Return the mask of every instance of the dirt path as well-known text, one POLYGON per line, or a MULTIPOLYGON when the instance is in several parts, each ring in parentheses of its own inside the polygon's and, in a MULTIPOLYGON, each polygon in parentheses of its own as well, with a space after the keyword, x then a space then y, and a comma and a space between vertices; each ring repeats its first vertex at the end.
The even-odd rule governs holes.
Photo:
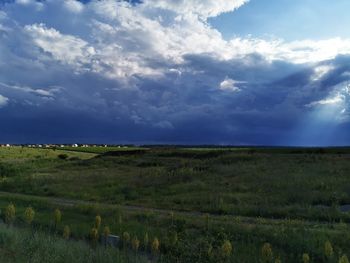
POLYGON ((154 212, 162 214, 169 214, 172 212, 189 216, 204 216, 205 213, 200 212, 173 210, 167 209, 151 208, 139 206, 123 205, 114 204, 102 203, 91 201, 79 200, 62 198, 52 197, 40 196, 32 195, 17 193, 0 191, 0 198, 3 196, 18 198, 29 198, 34 200, 43 201, 49 202, 51 204, 60 206, 71 207, 78 205, 101 205, 105 207, 109 207, 114 208, 118 207, 124 210, 131 211, 150 212, 154 212))
MULTIPOLYGON (((154 212, 158 214, 165 215, 170 215, 170 213, 175 213, 176 215, 180 215, 188 217, 203 217, 208 214, 209 214, 212 219, 229 218, 233 220, 238 216, 230 215, 222 215, 209 213, 205 213, 198 211, 190 211, 176 210, 155 208, 151 208, 147 207, 126 205, 110 204, 96 202, 53 197, 48 197, 16 193, 0 191, 0 198, 3 196, 10 197, 28 199, 48 202, 50 204, 56 205, 62 207, 73 207, 77 205, 96 205, 96 206, 100 205, 104 207, 114 209, 118 207, 119 208, 125 211, 144 212, 154 212)), ((277 224, 285 222, 289 219, 281 219, 254 217, 249 217, 239 216, 240 223, 251 224, 255 224, 264 222, 264 224, 277 224)), ((302 220, 303 224, 310 225, 325 225, 329 226, 329 222, 323 222, 308 220, 302 220)))

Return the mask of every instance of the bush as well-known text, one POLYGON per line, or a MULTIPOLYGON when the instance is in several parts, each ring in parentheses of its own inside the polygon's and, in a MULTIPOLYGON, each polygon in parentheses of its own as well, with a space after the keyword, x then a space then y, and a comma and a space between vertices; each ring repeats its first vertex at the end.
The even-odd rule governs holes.
POLYGON ((7 224, 12 224, 14 222, 16 214, 16 210, 14 205, 11 202, 7 207, 5 213, 5 220, 7 224))
POLYGON ((31 225, 32 221, 33 222, 35 214, 35 212, 32 207, 28 207, 25 209, 24 216, 25 220, 28 225, 31 225))
POLYGON ((63 233, 63 238, 65 239, 69 239, 70 238, 71 230, 70 232, 70 227, 66 225, 64 228, 63 233))
POLYGON ((59 154, 57 157, 62 160, 64 160, 68 159, 68 155, 66 154, 59 154))
POLYGON ((265 243, 262 247, 261 251, 262 259, 263 262, 271 262, 272 258, 273 258, 273 254, 271 245, 269 243, 265 243))

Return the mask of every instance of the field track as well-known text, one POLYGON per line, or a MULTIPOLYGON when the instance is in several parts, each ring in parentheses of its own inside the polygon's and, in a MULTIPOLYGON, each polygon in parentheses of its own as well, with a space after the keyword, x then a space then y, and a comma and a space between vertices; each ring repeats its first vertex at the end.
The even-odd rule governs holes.
MULTIPOLYGON (((173 213, 177 215, 189 218, 198 217, 204 217, 208 214, 212 219, 229 218, 238 218, 233 215, 223 215, 210 213, 206 213, 198 211, 194 211, 172 210, 168 209, 152 208, 139 206, 125 205, 113 204, 101 203, 90 201, 78 200, 62 198, 52 197, 47 197, 16 193, 0 191, 0 198, 3 196, 17 198, 29 198, 35 201, 43 201, 47 202, 52 205, 56 205, 60 207, 72 207, 81 205, 92 206, 102 206, 105 208, 110 208, 112 209, 119 208, 125 211, 132 212, 149 212, 167 216, 173 213)), ((266 225, 273 225, 285 222, 285 221, 289 219, 281 219, 254 217, 239 216, 241 224, 257 224, 260 219, 264 220, 266 225)), ((303 225, 318 226, 327 226, 330 224, 327 222, 313 221, 307 220, 303 220, 303 225)))

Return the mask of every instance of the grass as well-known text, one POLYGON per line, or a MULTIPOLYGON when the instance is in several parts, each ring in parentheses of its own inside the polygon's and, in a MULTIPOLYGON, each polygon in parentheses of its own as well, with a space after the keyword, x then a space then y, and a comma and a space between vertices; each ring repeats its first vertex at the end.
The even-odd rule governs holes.
POLYGON ((101 154, 114 151, 123 152, 128 151, 143 150, 147 150, 147 148, 136 147, 132 146, 108 146, 106 147, 102 146, 94 147, 96 146, 80 147, 71 147, 65 146, 67 147, 63 147, 57 148, 57 150, 66 151, 93 153, 97 154, 101 154))
POLYGON ((339 206, 350 203, 350 150, 346 148, 312 149, 302 148, 167 148, 136 149, 132 151, 109 151, 99 154, 66 151, 67 159, 58 158, 62 150, 15 148, 1 149, 0 166, 0 191, 24 193, 31 196, 18 196, 4 193, 0 194, 0 206, 3 210, 9 202, 15 203, 18 211, 17 225, 22 226, 21 214, 29 204, 38 212, 34 223, 50 232, 52 227, 52 212, 58 206, 63 212, 63 220, 59 230, 66 224, 71 226, 73 237, 80 240, 86 239, 97 213, 102 216, 102 225, 109 225, 113 233, 120 234, 125 231, 140 238, 147 232, 153 237, 161 239, 162 262, 220 262, 220 245, 227 239, 233 243, 234 252, 229 262, 261 262, 260 248, 266 242, 271 243, 276 257, 280 257, 283 262, 301 262, 301 255, 306 252, 310 254, 313 262, 326 262, 323 251, 324 243, 330 239, 336 253, 333 260, 337 262, 338 254, 348 253, 350 213, 341 213, 339 206), (52 201, 52 197, 91 201, 98 203, 81 203, 74 205, 61 204, 52 201), (171 242, 171 235, 175 230, 180 240, 175 247, 171 242), (214 246, 214 259, 207 258, 208 245, 214 246), (206 219, 200 212, 210 214, 210 229, 206 231, 206 219), (116 218, 119 212, 124 216, 122 226, 118 225, 116 218), (174 211, 175 219, 171 218, 170 211, 174 211), (128 207, 130 205, 141 207, 136 209, 128 207))
POLYGON ((65 154, 71 159, 76 159, 78 158, 83 160, 92 158, 97 155, 93 153, 83 152, 73 152, 65 150, 47 149, 43 149, 23 147, 18 146, 16 147, 0 147, 0 162, 13 163, 19 163, 32 162, 36 160, 41 160, 45 159, 53 160, 57 159, 60 154, 65 154))
POLYGON ((82 241, 67 241, 57 236, 48 234, 40 230, 35 231, 33 232, 28 229, 8 227, 0 223, 0 262, 7 263, 17 263, 28 262, 37 263, 42 262, 49 263, 68 262, 85 263, 102 262, 100 263, 116 262, 120 263, 137 261, 138 262, 148 262, 146 257, 140 256, 128 255, 114 248, 108 248, 98 247, 97 249, 93 249, 90 245, 82 241))
POLYGON ((350 169, 348 154, 323 154, 303 153, 299 154, 273 153, 251 153, 235 150, 176 150, 156 149, 145 152, 126 152, 121 155, 101 155, 83 159, 82 156, 71 157, 66 160, 60 160, 54 150, 48 150, 49 155, 34 159, 22 160, 11 166, 12 157, 4 160, 0 167, 3 175, 0 184, 0 190, 47 196, 53 196, 118 204, 144 206, 152 208, 171 208, 176 210, 199 211, 220 214, 235 214, 249 216, 305 218, 316 216, 305 212, 313 210, 317 214, 317 205, 334 206, 350 203, 349 175, 350 169))

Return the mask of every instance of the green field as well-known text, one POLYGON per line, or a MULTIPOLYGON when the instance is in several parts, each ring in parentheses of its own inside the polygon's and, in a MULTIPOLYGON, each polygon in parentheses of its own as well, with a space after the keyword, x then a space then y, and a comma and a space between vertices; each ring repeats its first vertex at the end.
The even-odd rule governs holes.
POLYGON ((74 239, 87 241, 96 214, 101 214, 103 226, 108 224, 112 233, 120 235, 125 232, 140 239, 141 243, 146 232, 152 241, 156 236, 161 242, 160 256, 151 260, 161 262, 264 262, 261 250, 264 243, 271 243, 274 257, 268 263, 280 258, 282 262, 300 262, 303 254, 308 253, 312 262, 338 262, 338 258, 344 254, 350 255, 350 233, 349 229, 350 215, 347 211, 350 203, 350 148, 313 149, 301 148, 133 148, 95 148, 34 149, 20 147, 0 148, 0 205, 2 212, 11 201, 16 205, 18 217, 15 224, 22 228, 24 207, 31 206, 37 211, 34 225, 50 233, 53 223, 53 210, 58 207, 63 212, 63 219, 57 231, 61 233, 64 225, 69 225, 74 239), (231 255, 225 258, 222 254, 222 244, 228 239, 234 248, 231 255), (331 241, 334 252, 331 258, 326 258, 324 248, 325 241, 331 241))
POLYGON ((116 151, 128 151, 143 150, 147 150, 149 149, 145 148, 130 146, 109 146, 105 147, 103 146, 99 146, 93 147, 95 146, 81 147, 70 147, 67 146, 58 148, 56 149, 60 150, 68 151, 83 152, 91 153, 102 154, 107 152, 116 151))

